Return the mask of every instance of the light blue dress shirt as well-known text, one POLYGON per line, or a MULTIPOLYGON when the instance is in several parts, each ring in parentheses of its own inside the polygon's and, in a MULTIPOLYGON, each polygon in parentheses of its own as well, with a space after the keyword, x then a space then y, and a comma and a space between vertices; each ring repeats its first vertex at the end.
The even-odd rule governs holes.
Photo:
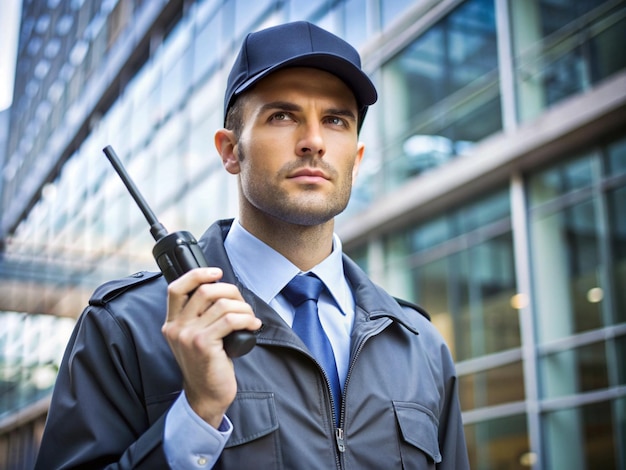
MULTIPOLYGON (((236 276, 243 284, 274 309, 288 325, 292 325, 295 309, 280 293, 289 281, 301 271, 286 258, 248 232, 235 220, 226 238, 224 246, 236 276)), ((192 468, 211 468, 217 460, 232 431, 232 425, 226 416, 218 431, 194 414, 183 392, 167 413, 164 434, 164 450, 170 465, 174 468, 185 466, 192 468)), ((318 276, 326 286, 321 295, 318 304, 320 320, 333 348, 342 391, 349 366, 350 336, 355 315, 355 301, 343 270, 341 241, 335 233, 333 237, 333 251, 328 257, 310 271, 318 276)))
MULTIPOLYGON (((302 271, 282 255, 249 233, 235 220, 227 236, 224 244, 235 273, 241 282, 275 310, 288 325, 292 326, 294 315, 294 308, 280 293, 290 280, 302 271)), ((350 338, 354 317, 355 303, 351 289, 344 275, 342 257, 342 247, 339 236, 333 235, 333 251, 328 257, 310 271, 322 280, 326 287, 323 291, 318 302, 319 317, 323 328, 330 340, 334 353, 342 390, 348 370, 350 338)))

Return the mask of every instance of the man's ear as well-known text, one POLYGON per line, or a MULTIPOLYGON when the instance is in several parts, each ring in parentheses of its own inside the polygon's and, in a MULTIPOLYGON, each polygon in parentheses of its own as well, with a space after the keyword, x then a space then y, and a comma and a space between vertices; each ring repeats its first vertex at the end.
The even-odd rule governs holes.
POLYGON ((360 165, 364 155, 365 149, 365 144, 362 142, 358 142, 357 147, 357 151, 355 161, 353 167, 352 173, 352 177, 353 181, 356 180, 356 179, 360 165))
POLYGON ((230 173, 235 175, 240 172, 240 167, 236 149, 238 142, 233 131, 226 129, 220 129, 216 131, 214 139, 216 149, 220 155, 225 169, 230 173))

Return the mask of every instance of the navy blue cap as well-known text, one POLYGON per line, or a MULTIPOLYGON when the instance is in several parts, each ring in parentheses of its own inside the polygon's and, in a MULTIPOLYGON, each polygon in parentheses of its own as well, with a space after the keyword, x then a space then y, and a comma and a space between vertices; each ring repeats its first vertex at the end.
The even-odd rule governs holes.
POLYGON ((248 34, 244 40, 241 49, 229 74, 224 103, 224 120, 236 96, 249 89, 260 80, 275 71, 289 67, 311 67, 326 71, 340 78, 354 93, 359 109, 359 124, 361 124, 368 107, 377 101, 377 92, 369 77, 362 71, 360 57, 355 48, 337 36, 308 22, 300 21, 280 25, 248 34))

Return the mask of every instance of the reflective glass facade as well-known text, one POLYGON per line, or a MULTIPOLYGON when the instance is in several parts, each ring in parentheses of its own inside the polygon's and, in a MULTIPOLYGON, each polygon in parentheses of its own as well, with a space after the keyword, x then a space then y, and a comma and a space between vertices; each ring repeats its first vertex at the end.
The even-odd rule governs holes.
POLYGON ((623 460, 626 418, 624 403, 626 367, 624 352, 626 341, 624 274, 626 173, 623 164, 626 138, 622 137, 601 146, 594 146, 581 154, 566 155, 560 162, 529 173, 524 186, 522 210, 526 213, 532 286, 528 293, 523 292, 515 265, 516 238, 512 232, 512 189, 498 190, 389 237, 384 249, 384 279, 399 292, 424 306, 431 314, 433 322, 448 340, 460 371, 461 406, 465 414, 473 468, 498 468, 508 462, 518 469, 542 457, 543 468, 619 468, 623 460), (537 435, 542 456, 530 451, 529 425, 534 419, 539 427, 537 435), (535 417, 522 412, 531 405, 538 407, 535 417), (572 441, 580 444, 575 451, 570 450, 572 441), (523 328, 532 328, 525 340, 523 328))
POLYGON ((52 389, 63 350, 75 323, 72 319, 45 315, 30 315, 13 312, 5 312, 2 316, 2 331, 0 331, 0 352, 2 359, 0 401, 1 418, 26 406, 48 396, 52 389))
POLYGON ((213 131, 222 125, 222 93, 229 67, 243 36, 251 30, 294 19, 307 19, 346 38, 361 51, 365 68, 380 90, 380 101, 370 110, 361 134, 367 150, 348 210, 338 219, 337 230, 349 254, 391 293, 423 305, 452 349, 457 365, 463 413, 472 469, 617 469, 626 466, 626 163, 626 57, 617 45, 626 44, 626 2, 622 0, 343 0, 333 1, 223 0, 152 2, 139 0, 24 2, 14 102, 0 189, 0 352, 1 356, 0 468, 29 468, 45 416, 45 400, 51 385, 43 380, 58 364, 70 327, 98 283, 142 269, 156 270, 147 224, 101 150, 110 143, 167 229, 186 229, 199 236, 214 219, 237 215, 236 181, 225 172, 213 147, 213 131))

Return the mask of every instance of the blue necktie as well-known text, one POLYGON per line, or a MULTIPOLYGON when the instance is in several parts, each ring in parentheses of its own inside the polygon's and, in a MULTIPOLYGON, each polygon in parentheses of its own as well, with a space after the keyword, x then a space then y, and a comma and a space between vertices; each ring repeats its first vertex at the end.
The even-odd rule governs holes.
POLYGON ((331 344, 320 323, 317 304, 320 294, 324 286, 321 280, 314 275, 297 275, 286 285, 282 292, 285 297, 295 308, 295 313, 292 328, 308 348, 316 359, 322 366, 330 382, 336 416, 339 421, 339 407, 341 399, 340 384, 333 352, 331 344))

